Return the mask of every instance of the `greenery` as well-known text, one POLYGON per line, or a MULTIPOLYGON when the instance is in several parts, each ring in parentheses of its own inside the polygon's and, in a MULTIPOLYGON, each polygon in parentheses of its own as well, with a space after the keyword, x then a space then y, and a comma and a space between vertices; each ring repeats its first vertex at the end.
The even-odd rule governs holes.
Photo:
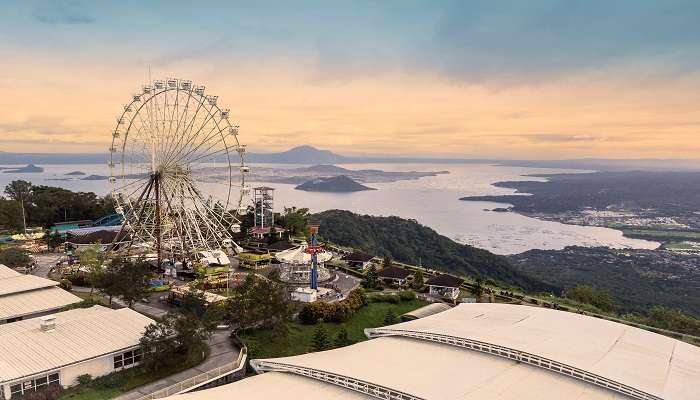
POLYGON ((294 236, 300 236, 304 237, 308 236, 309 232, 308 226, 310 217, 309 209, 307 208, 285 207, 282 214, 278 214, 275 218, 276 222, 286 229, 286 233, 287 237, 294 236))
POLYGON ((397 261, 410 264, 415 263, 420 259, 424 265, 429 265, 433 268, 459 274, 480 275, 530 290, 546 290, 550 287, 515 269, 506 258, 474 247, 457 243, 414 220, 404 219, 397 217, 378 217, 355 214, 349 211, 329 210, 312 216, 320 222, 323 237, 329 241, 339 245, 355 248, 367 253, 393 257, 397 261))
MULTIPOLYGON (((287 329, 287 334, 282 336, 271 330, 252 330, 241 335, 241 339, 247 344, 250 359, 288 356, 307 353, 316 328, 316 324, 304 324, 292 321, 286 323, 287 329)), ((360 309, 346 321, 342 323, 324 321, 324 328, 330 337, 337 338, 341 330, 346 329, 349 341, 356 342, 367 340, 363 329, 383 326, 384 319, 389 308, 393 308, 398 315, 414 310, 428 304, 421 300, 413 300, 394 305, 387 303, 371 303, 360 309)))
POLYGON ((207 350, 206 341, 209 337, 213 329, 213 325, 208 325, 195 315, 189 312, 172 312, 167 314, 159 321, 148 326, 140 342, 144 355, 142 366, 146 371, 153 372, 174 367, 183 364, 194 365, 203 359, 207 350))
POLYGON ((379 278, 378 272, 375 264, 371 263, 367 269, 363 283, 362 281, 364 287, 370 289, 376 289, 381 288, 381 282, 379 278))
POLYGON ((334 345, 336 348, 343 347, 350 345, 354 343, 349 337, 348 332, 344 325, 343 325, 338 332, 334 341, 334 345))
POLYGON ((423 289, 424 283, 424 278, 423 273, 421 270, 417 270, 414 274, 414 278, 412 284, 411 283, 412 288, 419 291, 423 289))
POLYGON ((396 323, 398 318, 393 308, 389 308, 386 313, 384 318, 383 325, 391 325, 396 323))
POLYGON ((74 192, 62 188, 46 186, 37 186, 25 181, 18 180, 10 183, 5 189, 5 194, 11 199, 7 201, 0 201, 0 225, 4 225, 19 231, 23 229, 21 214, 23 206, 26 219, 27 226, 40 226, 49 227, 58 222, 77 220, 91 220, 114 212, 114 207, 111 197, 107 196, 101 198, 91 192, 74 192))
POLYGON ((700 320, 692 317, 679 310, 660 306, 653 306, 647 315, 633 314, 627 314, 623 316, 625 319, 642 324, 663 329, 692 335, 696 336, 700 336, 700 320))
POLYGON ((25 267, 29 266, 31 262, 30 258, 25 251, 16 247, 8 247, 0 251, 0 264, 3 264, 11 268, 25 267))
POLYGON ((286 287, 278 282, 260 277, 254 274, 248 274, 243 282, 232 290, 232 294, 227 300, 224 313, 226 320, 240 332, 244 332, 254 327, 265 329, 271 329, 281 333, 287 320, 291 319, 293 308, 286 287))
POLYGON ((615 310, 615 305, 612 296, 607 292, 595 289, 594 287, 587 285, 577 285, 577 286, 566 291, 566 297, 574 300, 580 302, 592 305, 605 312, 610 312, 615 310))
POLYGON ((361 308, 367 304, 367 299, 363 289, 357 288, 348 293, 346 298, 338 302, 329 303, 325 302, 320 302, 306 303, 298 314, 299 321, 305 324, 315 324, 319 321, 342 322, 346 321, 361 308))
POLYGON ((79 261, 82 269, 86 270, 87 276, 87 280, 90 285, 91 289, 90 293, 93 293, 100 276, 103 272, 103 258, 98 245, 91 245, 81 250, 79 254, 79 261))
POLYGON ((331 348, 331 344, 330 339, 327 332, 321 320, 317 325, 313 335, 311 339, 311 344, 310 348, 312 352, 324 351, 331 348))
POLYGON ((151 277, 150 267, 146 261, 139 259, 115 258, 105 270, 98 275, 96 286, 100 287, 100 291, 108 297, 111 305, 112 297, 118 297, 123 301, 131 308, 135 302, 145 299, 150 293, 148 283, 151 277))

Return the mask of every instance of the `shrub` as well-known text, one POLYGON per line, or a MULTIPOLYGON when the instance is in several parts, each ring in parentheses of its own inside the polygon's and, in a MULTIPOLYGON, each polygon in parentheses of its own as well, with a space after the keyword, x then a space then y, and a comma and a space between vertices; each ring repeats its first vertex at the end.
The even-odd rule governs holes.
POLYGON ((398 295, 401 301, 411 301, 416 299, 416 294, 414 291, 410 290, 403 290, 405 291, 400 291, 398 295))
POLYGON ((69 280, 64 278, 60 280, 60 287, 65 290, 71 290, 72 288, 72 282, 69 280))
POLYGON ((92 376, 89 374, 82 374, 77 377, 77 381, 79 385, 87 386, 88 385, 92 382, 92 376))
POLYGON ((333 303, 317 302, 305 304, 301 310, 298 317, 303 324, 314 324, 321 320, 332 322, 343 322, 350 318, 353 314, 367 303, 367 299, 363 289, 358 288, 353 290, 349 293, 347 298, 339 302, 333 303))

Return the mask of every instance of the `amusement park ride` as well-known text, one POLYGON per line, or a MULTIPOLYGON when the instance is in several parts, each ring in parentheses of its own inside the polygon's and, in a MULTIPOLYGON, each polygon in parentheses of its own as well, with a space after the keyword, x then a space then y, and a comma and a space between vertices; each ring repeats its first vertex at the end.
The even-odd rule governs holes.
POLYGON ((246 147, 239 140, 239 127, 229 121, 230 110, 218 107, 218 96, 206 94, 204 86, 195 85, 189 80, 168 79, 154 81, 144 86, 131 99, 117 119, 110 148, 110 181, 116 210, 124 219, 123 229, 130 234, 131 242, 121 250, 155 254, 159 268, 165 258, 187 264, 202 257, 220 259, 223 250, 230 254, 241 248, 232 240, 231 234, 240 231, 240 222, 237 216, 248 212, 242 201, 251 192, 245 181, 249 168, 245 162, 246 147))

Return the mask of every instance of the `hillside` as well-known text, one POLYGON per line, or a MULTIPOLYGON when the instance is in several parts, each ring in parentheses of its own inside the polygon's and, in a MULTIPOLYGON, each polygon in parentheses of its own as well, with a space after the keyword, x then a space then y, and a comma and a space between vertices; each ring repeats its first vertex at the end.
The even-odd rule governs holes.
POLYGON ((352 247, 372 254, 389 255, 399 262, 417 264, 420 258, 423 265, 444 271, 474 276, 479 275, 529 290, 546 290, 548 286, 514 269, 507 259, 484 250, 457 243, 414 220, 403 219, 398 217, 377 217, 357 214, 341 210, 330 210, 313 215, 313 219, 321 223, 321 235, 326 239, 339 245, 352 247))
POLYGON ((363 185, 355 181, 351 178, 345 175, 340 175, 338 176, 317 178, 303 183, 294 188, 298 190, 316 192, 324 192, 345 193, 372 190, 377 190, 363 185))

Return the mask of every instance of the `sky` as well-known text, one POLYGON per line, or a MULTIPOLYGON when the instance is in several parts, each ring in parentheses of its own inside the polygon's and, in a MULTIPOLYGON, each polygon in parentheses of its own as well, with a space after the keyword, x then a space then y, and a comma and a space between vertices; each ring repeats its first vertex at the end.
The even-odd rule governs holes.
POLYGON ((58 1, 0 1, 0 152, 103 152, 108 148, 118 113, 148 79, 149 67, 153 79, 182 78, 207 86, 240 126, 241 140, 253 151, 272 152, 307 144, 345 154, 396 154, 418 156, 539 159, 585 158, 700 158, 700 2, 663 0, 377 1, 58 1))

